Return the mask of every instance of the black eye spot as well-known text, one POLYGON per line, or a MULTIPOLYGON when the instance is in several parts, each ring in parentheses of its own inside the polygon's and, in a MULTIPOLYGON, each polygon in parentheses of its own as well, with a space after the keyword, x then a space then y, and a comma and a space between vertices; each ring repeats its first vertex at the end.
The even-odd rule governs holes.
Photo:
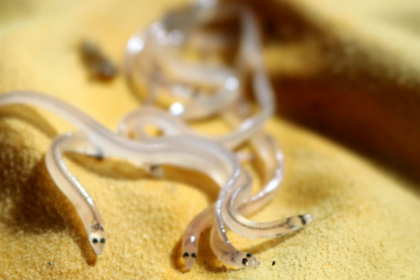
POLYGON ((99 241, 104 244, 106 240, 104 239, 106 238, 103 238, 99 241))
POLYGON ((189 255, 186 251, 183 255, 184 258, 189 256, 189 255))
POLYGON ((304 216, 302 215, 298 215, 298 216, 301 220, 302 224, 305 225, 306 224, 306 220, 304 216))
POLYGON ((93 242, 94 244, 98 243, 98 239, 97 238, 93 238, 92 240, 92 244, 93 242))
POLYGON ((197 257, 196 253, 193 253, 192 252, 191 257, 196 258, 197 257))
POLYGON ((242 261, 243 265, 246 265, 248 261, 246 258, 243 258, 242 261))
POLYGON ((246 257, 249 258, 253 255, 249 254, 251 253, 247 253, 246 257))
POLYGON ((272 263, 272 265, 273 267, 276 263, 274 260, 272 263))

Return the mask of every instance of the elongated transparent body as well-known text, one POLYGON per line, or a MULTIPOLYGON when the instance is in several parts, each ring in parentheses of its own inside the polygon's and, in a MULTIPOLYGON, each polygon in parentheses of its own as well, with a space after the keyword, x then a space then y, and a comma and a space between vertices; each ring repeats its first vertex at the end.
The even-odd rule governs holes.
MULTIPOLYGON (((183 254, 186 267, 191 268, 197 256, 197 242, 202 231, 211 225, 210 210, 216 208, 216 228, 212 230, 211 242, 213 250, 220 260, 227 264, 237 266, 255 266, 259 264, 258 260, 250 254, 236 250, 227 239, 224 223, 239 234, 249 237, 277 237, 299 229, 311 223, 313 219, 311 215, 300 215, 268 223, 255 223, 245 218, 241 213, 252 213, 267 203, 281 181, 283 168, 281 152, 269 136, 257 136, 253 145, 257 150, 266 163, 266 177, 270 178, 265 188, 250 199, 244 194, 250 191, 250 180, 245 172, 237 176, 239 184, 233 184, 228 188, 222 189, 217 202, 202 212, 190 223, 183 237, 183 254)), ((253 117, 246 119, 230 133, 223 135, 209 138, 228 147, 233 148, 247 140, 259 130, 264 122, 274 112, 274 105, 273 92, 262 62, 260 41, 254 17, 246 10, 240 10, 244 35, 241 42, 243 56, 253 71, 252 82, 256 98, 262 110, 253 117)), ((192 132, 181 122, 175 120, 169 115, 156 109, 148 107, 131 113, 124 118, 120 127, 121 131, 134 131, 137 136, 147 138, 147 134, 142 129, 143 125, 152 124, 158 127, 167 135, 187 134, 197 136, 201 135, 192 132), (158 114, 160 118, 155 118, 158 114)), ((206 104, 201 104, 197 98, 191 98, 191 102, 198 111, 206 112, 206 104)), ((217 78, 212 76, 205 67, 196 68, 197 73, 206 73, 207 80, 216 82, 217 78)), ((155 80, 153 86, 171 88, 161 79, 155 80)), ((168 33, 160 24, 157 33, 165 37, 168 33)), ((182 105, 180 111, 184 114, 188 115, 190 109, 182 105)), ((160 58, 165 57, 162 52, 163 46, 157 47, 160 58)), ((186 67, 181 61, 177 61, 177 68, 182 69, 186 67)), ((169 53, 171 58, 176 55, 165 46, 169 53)), ((179 71, 179 80, 187 72, 179 71)), ((223 109, 224 105, 220 104, 219 112, 223 109)), ((191 75, 196 83, 195 76, 191 75)), ((195 118, 192 113, 191 118, 195 118)))
POLYGON ((193 6, 186 9, 169 14, 160 21, 152 24, 146 31, 138 31, 132 35, 127 44, 124 67, 124 72, 131 86, 137 93, 141 94, 142 90, 138 90, 137 84, 146 84, 149 90, 146 102, 161 101, 159 95, 178 97, 170 107, 170 111, 181 118, 186 120, 209 117, 234 102, 239 96, 237 87, 238 73, 232 67, 220 65, 208 65, 188 63, 181 59, 177 50, 192 31, 215 17, 232 16, 237 14, 238 10, 233 4, 220 10, 217 6, 204 9, 198 6, 193 6), (213 88, 213 95, 200 94, 200 89, 186 89, 183 84, 213 88), (194 96, 193 101, 188 97, 194 96))
MULTIPOLYGON (((18 91, 0 95, 0 107, 12 104, 24 104, 38 106, 56 113, 70 122, 83 132, 89 142, 102 152, 102 156, 111 156, 123 158, 140 167, 146 167, 151 165, 170 164, 200 171, 207 174, 220 185, 226 187, 230 184, 236 184, 237 177, 241 172, 239 162, 229 150, 213 142, 193 137, 170 137, 158 139, 152 142, 135 142, 112 132, 76 108, 58 99, 38 93, 25 91, 18 91)), ((92 236, 90 230, 93 215, 100 218, 99 214, 92 215, 92 211, 85 211, 92 208, 94 204, 93 199, 85 200, 89 196, 81 191, 78 195, 75 187, 81 184, 73 177, 60 175, 53 172, 63 173, 64 168, 57 159, 57 153, 52 150, 48 158, 49 169, 52 177, 61 182, 67 180, 67 184, 61 184, 60 188, 75 208, 89 236, 92 236)), ((56 150, 64 149, 68 145, 74 145, 68 140, 58 140, 56 150)), ((96 228, 104 228, 102 220, 93 218, 98 221, 96 228)), ((94 251, 100 253, 93 245, 91 240, 94 251)))
POLYGON ((53 141, 46 153, 45 159, 47 168, 52 178, 57 186, 72 204, 81 220, 88 235, 89 241, 96 254, 102 254, 106 241, 102 217, 93 200, 86 191, 76 177, 73 176, 65 164, 62 156, 63 152, 70 151, 75 151, 82 153, 93 155, 101 155, 95 146, 90 143, 82 133, 75 134, 67 133, 58 136, 53 141))
POLYGON ((128 42, 125 61, 125 74, 132 87, 136 88, 135 83, 146 83, 148 87, 148 95, 145 102, 159 100, 159 94, 165 94, 175 96, 180 95, 181 99, 175 102, 169 107, 172 113, 184 119, 194 119, 206 117, 213 114, 221 108, 230 104, 237 99, 238 95, 237 77, 234 72, 225 68, 204 68, 182 63, 176 59, 176 56, 170 55, 170 50, 161 50, 159 59, 165 61, 164 63, 148 62, 155 56, 149 49, 162 49, 162 45, 156 42, 155 37, 163 34, 168 35, 164 30, 160 31, 161 26, 157 23, 153 25, 154 35, 143 32, 139 32, 133 35, 128 42), (203 85, 204 83, 211 87, 216 88, 214 93, 211 95, 198 94, 192 90, 187 91, 181 85, 188 82, 203 85), (160 72, 164 70, 171 73, 172 78, 176 79, 180 77, 189 77, 180 83, 174 83, 164 80, 160 72), (182 102, 182 98, 196 94, 200 97, 194 99, 194 103, 182 102), (144 66, 147 62, 152 63, 152 66, 144 66), (161 69, 163 65, 166 69, 161 69), (145 69, 140 72, 139 69, 145 69))
MULTIPOLYGON (((277 237, 299 229, 311 223, 312 219, 311 215, 302 215, 268 223, 256 223, 246 220, 241 214, 247 215, 256 211, 265 205, 271 200, 283 177, 283 154, 274 139, 267 135, 260 133, 251 138, 251 143, 257 155, 265 165, 263 177, 267 180, 265 187, 260 191, 251 197, 248 196, 253 183, 246 174, 238 190, 228 198, 229 203, 223 209, 223 213, 228 213, 230 219, 239 224, 235 229, 238 234, 250 237, 277 237), (238 211, 235 205, 239 205, 238 211)), ((153 141, 144 130, 144 126, 152 124, 156 126, 166 135, 197 135, 181 121, 161 110, 149 106, 128 114, 119 125, 120 132, 124 135, 134 135, 140 139, 153 141)), ((189 225, 184 234, 182 243, 183 247, 183 255, 186 267, 191 270, 198 253, 198 241, 202 232, 212 225, 212 218, 215 205, 213 204, 198 215, 189 225)), ((220 253, 221 258, 225 263, 238 266, 238 259, 241 266, 255 266, 260 263, 253 256, 247 257, 248 253, 241 252, 229 246, 229 242, 223 241, 217 234, 212 237, 213 249, 220 253), (231 256, 236 256, 233 262, 231 256)), ((222 136, 210 138, 214 141, 227 145, 231 143, 222 136)), ((235 117, 229 116, 230 121, 235 117)))
MULTIPOLYGON (((260 110, 257 114, 246 119, 231 132, 219 137, 227 147, 235 147, 244 142, 257 132, 268 118, 274 113, 274 93, 262 62, 260 41, 255 21, 252 15, 245 10, 242 13, 243 30, 242 49, 244 58, 254 71, 252 78, 252 85, 260 110)), ((200 98, 194 98, 189 107, 179 103, 174 104, 171 111, 172 114, 179 116, 183 114, 187 114, 189 119, 196 119, 198 118, 193 111, 197 111, 204 116, 208 116, 207 112, 209 111, 207 106, 215 106, 210 111, 214 112, 219 112, 225 108, 225 105, 218 96, 212 96, 200 101, 200 98)), ((140 110, 131 113, 125 118, 133 120, 139 120, 147 117, 148 112, 140 110)), ((236 77, 232 76, 229 85, 224 85, 225 88, 230 88, 237 93, 239 89, 239 82, 236 77)), ((196 66, 195 72, 199 73, 203 72, 203 76, 210 80, 213 77, 205 68, 196 66)), ((129 64, 127 76, 129 80, 136 68, 129 64)), ((154 81, 152 87, 163 87, 160 81, 154 81)), ((223 98, 231 98, 232 92, 223 92, 223 98)), ((130 51, 130 42, 127 49, 132 60, 134 55, 130 51)), ((178 69, 182 69, 185 65, 178 62, 178 69)), ((162 124, 166 120, 159 120, 155 119, 153 120, 162 124)), ((167 118, 164 114, 160 114, 162 118, 167 118)), ((131 42, 131 45, 139 45, 139 43, 135 44, 131 42)), ((149 108, 148 111, 154 110, 149 108)), ((144 41, 141 45, 145 45, 144 41)))

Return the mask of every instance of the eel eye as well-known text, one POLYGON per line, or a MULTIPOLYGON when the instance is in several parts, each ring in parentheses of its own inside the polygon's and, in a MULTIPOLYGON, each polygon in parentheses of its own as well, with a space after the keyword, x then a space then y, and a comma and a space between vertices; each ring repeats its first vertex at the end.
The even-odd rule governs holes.
POLYGON ((98 243, 98 239, 97 238, 93 238, 92 240, 92 244, 93 242, 94 244, 98 243))

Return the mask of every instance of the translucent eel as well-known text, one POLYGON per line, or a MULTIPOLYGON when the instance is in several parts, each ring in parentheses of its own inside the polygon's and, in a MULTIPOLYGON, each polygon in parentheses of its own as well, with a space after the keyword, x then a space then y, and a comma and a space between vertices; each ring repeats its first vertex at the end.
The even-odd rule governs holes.
MULTIPOLYGON (((265 205, 271 200, 283 177, 283 154, 274 139, 267 135, 260 133, 251 139, 251 143, 258 156, 265 165, 263 177, 267 182, 264 188, 250 198, 248 198, 252 187, 252 181, 246 176, 240 188, 228 199, 236 202, 229 204, 234 209, 226 208, 231 217, 238 221, 244 218, 236 212, 236 204, 239 204, 239 212, 244 215, 252 213, 256 211, 265 205)), ((144 130, 144 126, 152 124, 156 126, 162 131, 164 135, 178 135, 182 134, 190 135, 194 133, 184 123, 165 112, 154 108, 146 107, 139 111, 135 115, 130 114, 122 120, 119 126, 119 132, 126 136, 131 135, 136 138, 145 139, 150 137, 144 130)), ((184 234, 182 243, 183 249, 182 251, 186 268, 191 269, 195 262, 197 255, 197 247, 198 241, 202 232, 212 225, 214 206, 213 204, 200 213, 188 226, 184 234)), ((269 223, 257 223, 259 228, 249 230, 249 226, 245 224, 242 225, 251 233, 243 234, 243 231, 236 231, 238 234, 250 237, 272 237, 273 231, 276 238, 302 228, 312 222, 312 215, 300 215, 269 223), (264 227, 270 231, 265 233, 264 227)), ((216 254, 219 252, 218 257, 225 263, 236 266, 255 266, 259 264, 258 260, 250 254, 238 251, 230 246, 229 242, 220 239, 217 233, 212 238, 213 248, 216 254), (232 260, 232 256, 235 256, 235 261, 232 260)), ((224 145, 223 138, 218 138, 212 139, 224 145)))
MULTIPOLYGON (((212 81, 221 76, 225 75, 224 82, 226 88, 228 84, 232 84, 234 80, 228 78, 224 70, 215 68, 210 71, 208 66, 199 64, 192 67, 190 73, 186 73, 181 69, 187 69, 190 65, 177 58, 178 55, 171 43, 171 34, 175 32, 182 34, 187 33, 180 28, 175 30, 176 26, 171 26, 173 31, 169 32, 164 24, 157 24, 155 35, 150 37, 152 45, 154 41, 155 46, 152 53, 149 57, 156 57, 160 62, 161 67, 168 67, 168 65, 174 65, 173 69, 170 73, 175 72, 179 80, 183 80, 188 79, 190 86, 198 83, 205 84, 203 80, 212 81), (177 59, 176 68, 175 63, 170 62, 177 59)), ((178 84, 174 84, 167 79, 162 74, 157 81, 155 79, 154 88, 166 89, 161 91, 165 92, 173 97, 181 95, 184 97, 184 103, 180 102, 173 103, 170 107, 171 114, 177 115, 186 120, 207 117, 220 111, 221 109, 230 104, 238 98, 238 94, 211 95, 211 96, 199 94, 193 90, 187 90, 188 88, 184 83, 182 87, 178 84), (205 102, 201 102, 201 98, 205 98, 205 102), (183 107, 188 105, 188 109, 183 107)), ((242 34, 236 67, 236 71, 231 73, 237 75, 244 73, 247 67, 258 70, 258 72, 264 72, 264 68, 261 53, 260 40, 255 19, 250 12, 243 8, 236 6, 229 6, 229 13, 230 17, 239 15, 242 23, 242 34)), ((261 109, 267 113, 273 107, 272 103, 266 102, 259 99, 259 104, 261 109)), ((219 17, 218 13, 226 14, 226 5, 209 10, 219 11, 213 17, 219 17)), ((183 38, 189 38, 184 35, 179 36, 183 38)), ((208 12, 207 9, 201 9, 208 12)))
MULTIPOLYGON (((229 150, 213 142, 191 137, 169 137, 156 139, 152 142, 140 142, 132 141, 112 132, 87 115, 71 105, 50 96, 28 91, 18 91, 0 95, 0 107, 13 104, 22 104, 38 106, 56 113, 74 125, 85 134, 87 139, 100 151, 102 156, 110 156, 123 158, 138 166, 147 168, 151 165, 170 164, 204 172, 218 184, 224 188, 231 188, 230 185, 237 185, 241 170, 238 160, 229 150)), ((61 176, 54 173, 52 177, 58 180, 64 179, 70 182, 59 186, 63 192, 75 208, 87 232, 94 250, 98 252, 94 238, 100 237, 93 234, 90 229, 104 228, 99 214, 94 214, 95 211, 85 211, 85 209, 94 209, 93 199, 87 199, 89 196, 81 190, 80 183, 72 176, 61 176)), ((49 170, 53 172, 66 170, 63 164, 53 168, 54 164, 60 163, 57 159, 57 152, 51 151, 48 157, 49 170)), ((58 149, 73 145, 71 141, 57 140, 60 146, 54 146, 58 149)))
MULTIPOLYGON (((274 108, 273 92, 269 81, 263 69, 259 68, 253 76, 253 88, 262 109, 261 111, 253 116, 246 119, 232 131, 226 134, 215 137, 208 136, 230 148, 235 147, 243 143, 258 131, 269 117, 273 114, 274 108)), ((174 123, 170 115, 166 114, 160 110, 149 107, 144 107, 126 115, 122 123, 127 124, 138 124, 147 123, 153 125, 165 127, 165 124, 173 124, 180 129, 178 131, 185 131, 184 126, 181 121, 174 123)), ((194 110, 201 110, 198 107, 194 110)), ((195 134, 194 135, 199 136, 199 134, 195 134)))
POLYGON ((206 117, 212 115, 222 107, 225 107, 232 103, 239 96, 238 80, 235 73, 225 68, 211 68, 199 66, 195 66, 182 63, 173 56, 168 55, 164 65, 168 67, 170 64, 175 69, 178 77, 190 77, 184 83, 193 81, 196 83, 206 81, 208 86, 215 87, 213 95, 201 94, 199 89, 191 90, 187 90, 182 85, 169 82, 162 77, 160 68, 157 64, 147 65, 147 63, 155 54, 150 52, 150 48, 157 48, 160 44, 155 42, 154 37, 162 37, 169 36, 163 31, 156 31, 161 29, 160 23, 155 23, 150 29, 155 31, 143 32, 137 32, 131 37, 127 45, 126 55, 125 59, 124 72, 131 87, 138 93, 136 84, 146 84, 149 89, 146 101, 150 101, 159 100, 159 95, 169 92, 167 95, 178 96, 170 106, 170 111, 175 115, 187 120, 206 117), (182 102, 182 100, 192 95, 198 96, 192 105, 187 102, 182 102), (153 36, 149 33, 166 35, 155 35, 153 36))
MULTIPOLYGON (((261 117, 263 123, 272 113, 273 107, 273 95, 264 67, 260 52, 261 48, 255 21, 255 19, 250 12, 244 9, 241 14, 245 36, 242 37, 244 41, 242 45, 247 58, 254 69, 253 84, 259 90, 256 96, 260 103, 267 106, 260 106, 265 109, 260 116, 256 116, 257 123, 247 122, 249 119, 243 123, 247 128, 242 131, 252 131, 252 128, 259 129, 258 121, 258 117, 261 117)), ((276 221, 269 224, 252 222, 238 215, 234 206, 235 193, 231 190, 227 189, 222 189, 216 207, 216 223, 219 233, 224 231, 224 227, 221 215, 225 212, 225 221, 234 231, 242 233, 245 232, 248 237, 268 237, 274 235, 281 235, 284 231, 278 234, 278 230, 286 227, 291 220, 283 221, 276 221), (255 235, 255 230, 259 230, 259 234, 255 235), (222 211, 225 207, 229 211, 222 211), (229 205, 223 205, 229 202, 229 205), (225 199, 227 197, 232 199, 225 199)), ((305 216, 298 216, 303 218, 298 218, 303 226, 306 222, 306 219, 311 219, 310 215, 305 216)), ((237 189, 236 194, 241 190, 237 189)), ((244 136, 243 140, 247 139, 244 136)), ((232 138, 237 139, 237 137, 232 138)), ((228 242, 228 240, 223 241, 228 242)))
POLYGON ((260 158, 262 158, 271 175, 270 179, 262 192, 251 198, 249 204, 250 210, 246 209, 244 210, 241 204, 242 198, 241 189, 239 189, 226 198, 227 205, 223 207, 223 219, 230 229, 245 237, 252 238, 268 238, 279 237, 290 233, 300 229, 313 222, 314 218, 309 214, 293 216, 288 218, 269 222, 254 222, 249 220, 244 217, 249 211, 253 212, 265 205, 272 199, 273 192, 277 189, 282 179, 283 167, 281 164, 283 155, 272 138, 266 135, 260 135, 256 137, 265 137, 266 139, 255 140, 262 142, 253 144, 258 146, 260 158))
MULTIPOLYGON (((151 123, 156 124, 166 136, 171 135, 191 135, 192 131, 184 124, 179 120, 165 112, 161 110, 152 108, 148 108, 142 118, 123 118, 119 125, 119 133, 127 137, 131 136, 146 142, 151 141, 150 137, 142 127, 151 123), (158 112, 161 114, 153 114, 158 112), (161 116, 167 116, 164 118, 161 116)), ((212 204, 199 214, 189 225, 183 237, 183 255, 186 267, 191 270, 197 256, 197 247, 198 241, 202 232, 213 224, 215 204, 212 204)), ((231 254, 229 254, 227 258, 221 257, 220 260, 229 265, 242 266, 241 260, 249 255, 247 266, 258 266, 260 262, 248 253, 244 252, 238 250, 230 244, 224 231, 221 235, 224 241, 219 241, 225 246, 218 246, 219 250, 230 250, 231 254), (237 260, 234 262, 231 260, 237 260), (241 256, 242 258, 238 261, 241 256)), ((241 189, 239 196, 244 200, 249 197, 252 187, 252 180, 248 172, 237 173, 235 185, 237 189, 241 189)), ((160 174, 158 170, 156 174, 160 174)))
POLYGON ((168 15, 160 22, 153 23, 147 31, 138 31, 128 41, 125 58, 124 72, 130 85, 137 92, 136 84, 147 84, 149 89, 146 101, 159 100, 159 94, 170 92, 165 96, 180 97, 182 98, 170 106, 171 112, 186 120, 191 119, 203 118, 212 115, 222 107, 226 107, 238 98, 238 92, 236 72, 232 67, 211 65, 209 66, 186 63, 180 59, 176 53, 174 46, 179 46, 187 36, 189 28, 198 24, 205 19, 213 17, 216 13, 215 9, 204 9, 197 6, 192 9, 193 13, 189 10, 179 15, 172 13, 168 15), (217 87, 213 94, 209 95, 201 94, 201 89, 187 90, 182 85, 186 83, 203 86, 217 87), (166 72, 174 79, 178 79, 178 83, 173 83, 162 77, 161 72, 166 72), (194 96, 194 104, 183 102, 184 98, 194 96), (186 21, 184 16, 189 16, 191 20, 186 21))
POLYGON ((229 67, 218 65, 212 65, 198 66, 191 63, 187 63, 178 57, 180 56, 174 47, 182 43, 184 36, 181 30, 177 29, 170 31, 161 23, 157 22, 152 25, 149 32, 151 36, 154 40, 150 42, 154 48, 156 54, 154 58, 161 67, 161 69, 170 75, 175 80, 181 81, 188 84, 195 84, 209 86, 218 86, 224 83, 224 81, 230 77, 235 75, 235 71, 229 67))
MULTIPOLYGON (((274 94, 265 70, 262 59, 260 41, 256 24, 255 19, 250 12, 245 10, 241 13, 243 25, 243 43, 241 44, 243 51, 254 71, 252 78, 252 85, 260 110, 257 114, 244 120, 240 125, 236 127, 234 131, 219 137, 221 142, 228 147, 235 147, 242 143, 251 136, 256 133, 267 119, 273 114, 275 102, 273 98, 274 94)), ((191 111, 207 112, 205 106, 194 99, 191 104, 193 108, 185 107, 181 104, 177 103, 173 105, 171 111, 174 115, 187 114, 193 119, 198 119, 194 115, 189 113, 191 111), (182 113, 174 112, 178 111, 182 113)), ((141 109, 130 113, 126 118, 130 118, 135 121, 137 119, 145 118, 147 114, 141 109)), ((218 112, 225 107, 222 106, 216 106, 218 112)), ((155 82, 153 86, 160 87, 159 82, 155 82)), ((218 102, 218 98, 213 98, 214 103, 218 102)), ((165 122, 156 118, 153 120, 160 122, 165 122)), ((233 85, 237 87, 240 85, 235 82, 233 85)), ((162 113, 160 118, 166 118, 162 113)), ((146 109, 150 111, 152 109, 146 109)))
MULTIPOLYGON (((258 156, 264 164, 265 172, 265 176, 262 176, 265 181, 264 188, 244 201, 241 193, 246 185, 236 190, 231 197, 226 198, 227 202, 234 206, 238 206, 238 210, 241 215, 233 213, 234 217, 241 222, 242 215, 248 215, 258 210, 264 206, 272 199, 280 184, 283 178, 284 161, 283 154, 274 139, 267 135, 261 133, 250 140, 258 156)), ((238 267, 248 266, 249 267, 257 266, 259 263, 257 259, 249 253, 245 254, 235 249, 224 235, 221 236, 215 227, 212 228, 210 243, 213 251, 222 262, 238 267)), ((300 229, 312 223, 312 215, 300 215, 268 223, 258 223, 261 227, 273 224, 277 226, 273 229, 277 231, 275 238, 300 229)), ((190 239, 196 239, 198 233, 211 226, 211 219, 209 224, 205 224, 209 221, 205 219, 200 223, 195 218, 188 227, 183 239, 185 252, 192 250, 196 250, 198 240, 195 240, 195 245, 190 239)), ((244 231, 234 230, 237 234, 250 237, 271 237, 269 232, 262 230, 258 232, 254 231, 254 235, 244 234, 244 231)), ((233 212, 230 208, 230 204, 223 204, 221 208, 223 215, 223 222, 225 213, 233 212)), ((185 266, 192 266, 194 261, 188 260, 185 266)), ((242 226, 247 227, 245 222, 242 226)))
MULTIPOLYGON (((259 122, 249 122, 249 119, 243 123, 246 127, 240 133, 232 133, 226 137, 216 137, 219 141, 223 142, 229 147, 233 147, 244 141, 257 131, 266 118, 272 113, 273 107, 272 98, 273 94, 263 67, 261 60, 258 60, 258 56, 251 56, 251 61, 255 69, 253 80, 253 84, 257 95, 257 99, 263 104, 262 108, 268 109, 259 122), (243 138, 237 136, 242 134, 243 138), (229 138, 233 140, 229 142, 229 138)), ((234 248, 227 239, 220 216, 219 218, 220 222, 219 233, 222 240, 218 240, 217 235, 212 238, 215 252, 222 261, 230 265, 241 266, 245 265, 243 260, 246 259, 246 265, 253 266, 259 264, 255 258, 246 258, 247 254, 239 251, 234 248)), ((257 38, 258 34, 252 16, 244 12, 243 17, 245 33, 251 35, 245 36, 244 49, 245 53, 253 55, 255 50, 260 50, 257 38)), ((189 260, 185 259, 187 267, 191 267, 194 261, 191 259, 197 255, 196 251, 197 241, 200 233, 200 229, 197 234, 191 234, 188 228, 183 243, 187 249, 184 254, 185 258, 193 257, 189 260), (188 247, 192 247, 190 251, 188 247)), ((142 120, 144 124, 151 121, 145 117, 154 109, 148 108, 149 112, 143 111, 143 116, 141 116, 142 110, 138 111, 127 116, 125 120, 131 126, 137 121, 142 120)), ((212 212, 204 210, 190 225, 194 229, 208 226, 209 217, 207 212, 212 212)), ((158 118, 154 119, 155 123, 158 127, 163 125, 166 129, 171 130, 170 126, 163 124, 168 121, 168 117, 163 114, 158 118)), ((186 130, 178 121, 177 125, 184 134, 186 130)), ((235 197, 238 193, 241 189, 238 187, 235 197)), ((219 204, 220 213, 222 208, 222 204, 219 204)), ((229 212, 234 214, 233 210, 229 212)))
MULTIPOLYGON (((226 79, 235 74, 236 71, 227 66, 211 65, 198 66, 190 63, 186 63, 179 58, 179 52, 180 46, 190 39, 194 37, 195 30, 202 28, 205 25, 217 19, 236 16, 238 12, 238 5, 231 4, 229 5, 223 5, 223 9, 216 5, 192 5, 184 9, 166 14, 160 21, 153 24, 149 30, 151 37, 158 44, 154 45, 155 58, 159 60, 163 68, 172 75, 189 84, 211 85, 209 84, 218 85, 223 84, 226 79)), ((222 38, 221 41, 227 41, 222 38)))
POLYGON ((105 235, 102 217, 93 200, 80 183, 71 173, 68 169, 63 160, 62 153, 68 151, 75 151, 82 153, 93 155, 100 155, 100 151, 88 141, 82 133, 77 134, 67 133, 58 136, 53 141, 46 153, 45 159, 47 168, 52 178, 57 186, 72 204, 81 220, 88 235, 89 241, 95 253, 101 255, 105 245, 105 235))
MULTIPOLYGON (((230 228, 239 234, 243 234, 249 237, 267 237, 280 236, 300 228, 312 221, 312 215, 303 215, 269 223, 259 223, 253 222, 240 215, 236 210, 235 205, 235 198, 241 190, 239 185, 233 185, 228 188, 223 188, 220 193, 215 208, 215 225, 222 242, 217 238, 215 229, 212 230, 212 235, 211 242, 213 250, 219 258, 225 261, 231 261, 233 265, 238 265, 237 259, 233 259, 238 252, 234 252, 233 246, 227 250, 231 245, 225 234, 225 223, 230 228)), ((263 111, 260 116, 264 122, 272 113, 273 105, 269 105, 274 102, 272 89, 269 83, 261 56, 261 53, 255 50, 261 50, 255 19, 249 11, 244 9, 241 14, 244 29, 244 33, 249 35, 242 37, 249 42, 243 43, 245 53, 249 53, 249 59, 254 69, 253 85, 259 90, 255 96, 261 104, 267 105, 270 108, 263 111)), ((258 122, 249 124, 253 127, 259 128, 258 122)), ((249 259, 243 258, 243 265, 249 263, 249 259)), ((253 130, 249 127, 248 131, 253 130)))
MULTIPOLYGON (((260 52, 261 49, 259 44, 258 33, 256 27, 255 20, 249 12, 242 12, 244 33, 249 35, 244 37, 243 47, 245 52, 250 59, 250 63, 254 69, 253 85, 268 94, 256 94, 261 107, 267 113, 266 118, 273 113, 273 104, 272 91, 264 69, 260 52)), ((212 234, 212 238, 213 248, 220 259, 225 262, 233 265, 240 266, 245 265, 245 263, 238 265, 238 256, 244 256, 243 253, 238 251, 232 247, 226 236, 221 217, 218 217, 216 211, 216 220, 220 221, 218 229, 220 240, 217 235, 212 234)), ((273 222, 276 226, 281 232, 277 235, 286 234, 290 228, 295 229, 311 222, 311 215, 301 216, 292 217, 285 220, 273 222), (291 225, 287 230, 282 229, 291 225)), ((225 197, 229 197, 230 204, 223 205, 221 204, 216 204, 216 209, 229 209, 229 211, 222 211, 230 213, 231 223, 233 224, 238 223, 238 219, 231 219, 236 215, 235 210, 227 207, 233 207, 234 203, 232 202, 241 191, 243 187, 238 186, 238 189, 223 189, 218 202, 226 203, 225 197)), ((251 232, 255 231, 259 234, 254 237, 261 237, 262 227, 262 223, 260 228, 253 228, 256 224, 246 226, 249 237, 251 232)), ((253 133, 260 127, 246 121, 242 124, 248 124, 248 128, 255 129, 253 133)), ((198 217, 205 223, 204 217, 207 214, 203 213, 198 217)), ((247 265, 252 265, 252 262, 247 259, 245 261, 247 265)), ((243 142, 247 137, 238 141, 238 143, 243 142)), ((237 139, 234 133, 232 139, 237 139)), ((235 143, 232 144, 228 146, 235 146, 235 143)), ((264 111, 260 114, 264 116, 264 111)), ((195 235, 192 239, 196 240, 195 235)), ((266 229, 272 229, 267 226, 266 229)), ((192 257, 197 255, 193 253, 192 257)), ((244 222, 250 222, 246 220, 244 222)))

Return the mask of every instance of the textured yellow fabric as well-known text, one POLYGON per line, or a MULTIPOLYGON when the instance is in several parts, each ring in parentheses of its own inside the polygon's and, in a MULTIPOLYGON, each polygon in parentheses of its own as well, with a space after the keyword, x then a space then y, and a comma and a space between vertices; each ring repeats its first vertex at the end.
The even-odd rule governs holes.
MULTIPOLYGON (((257 256, 263 263, 256 269, 228 270, 215 258, 209 246, 209 231, 203 235, 196 266, 189 272, 183 272, 179 241, 188 222, 217 196, 217 187, 205 177, 189 172, 167 168, 169 180, 152 180, 125 163, 107 160, 99 162, 95 159, 72 155, 67 160, 68 165, 94 199, 104 218, 107 235, 107 246, 103 255, 96 258, 92 253, 81 225, 74 211, 52 182, 44 165, 44 154, 54 135, 74 129, 69 124, 50 113, 29 107, 15 106, 0 111, 0 279, 7 279, 420 279, 418 257, 420 253, 420 203, 416 185, 375 165, 367 158, 321 136, 276 117, 267 124, 267 130, 282 144, 286 159, 286 177, 281 191, 269 205, 252 217, 260 222, 302 213, 313 213, 317 218, 316 223, 298 233, 281 239, 264 240, 243 238, 234 234, 229 234, 233 243, 257 256)), ((130 92, 121 76, 111 83, 104 84, 90 80, 76 50, 80 40, 86 37, 98 42, 115 61, 120 61, 126 40, 134 30, 154 20, 175 2, 165 1, 50 1, 9 1, 0 3, 0 91, 31 89, 45 92, 67 101, 85 111, 112 130, 122 115, 138 106, 138 101, 130 92)), ((208 132, 221 132, 224 125, 215 121, 207 124, 197 124, 198 129, 208 132)))

